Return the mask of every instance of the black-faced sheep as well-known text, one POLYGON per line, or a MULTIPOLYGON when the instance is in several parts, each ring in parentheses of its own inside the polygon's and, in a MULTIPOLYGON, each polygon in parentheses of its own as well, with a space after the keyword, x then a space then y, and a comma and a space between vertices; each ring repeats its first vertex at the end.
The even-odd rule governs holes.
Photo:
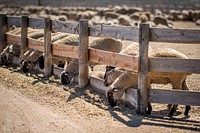
POLYGON ((3 50, 0 54, 0 60, 1 58, 0 62, 1 60, 1 65, 9 65, 12 61, 14 54, 13 48, 14 46, 13 45, 15 44, 8 44, 3 50))
MULTIPOLYGON (((117 101, 120 99, 126 90, 127 89, 131 87, 136 88, 138 87, 138 75, 130 72, 131 71, 125 71, 112 83, 107 92, 107 95, 109 103, 112 106, 116 106, 117 101)), ((172 72, 174 73, 167 72, 161 73, 163 72, 149 72, 148 75, 148 86, 149 90, 151 87, 150 87, 152 83, 159 84, 168 84, 168 83, 172 85, 172 89, 187 90, 188 90, 188 87, 186 83, 186 79, 189 74, 187 73, 178 73, 172 72)), ((173 58, 176 58, 187 59, 187 56, 175 50, 171 49, 159 49, 161 50, 156 50, 150 53, 149 56, 150 57, 173 58)), ((171 117, 176 110, 177 106, 178 105, 173 105, 168 115, 169 116, 171 117)), ((190 106, 186 105, 186 107, 184 115, 188 115, 190 108, 190 106)), ((148 109, 147 113, 150 114, 151 114, 152 108, 150 103, 148 103, 148 109)))
MULTIPOLYGON (((34 67, 37 63, 39 64, 39 68, 42 69, 44 69, 44 54, 41 53, 41 51, 39 55, 38 52, 35 52, 30 55, 29 56, 28 63, 27 60, 22 61, 21 66, 22 69, 20 70, 26 70, 22 72, 26 72, 25 73, 27 72, 34 68, 34 67), (35 60, 32 60, 33 59, 35 60)), ((55 42, 51 42, 55 44, 71 45, 78 45, 78 36, 74 35, 69 35, 69 36, 66 34, 60 33, 62 34, 58 34, 54 36, 52 36, 52 40, 55 42)))
MULTIPOLYGON (((109 66, 106 67, 106 72, 104 76, 104 84, 105 86, 109 86, 119 75, 120 77, 121 72, 122 74, 124 70, 122 69, 117 68, 109 66)), ((135 42, 133 43, 132 43, 124 49, 122 50, 121 51, 119 54, 128 55, 137 57, 139 54, 139 43, 135 42)), ((149 53, 152 52, 152 49, 149 45, 149 51, 148 51, 149 53)))
POLYGON ((22 61, 21 62, 20 66, 22 71, 25 73, 26 73, 31 70, 36 66, 38 61, 38 57, 42 56, 43 53, 37 50, 33 50, 28 56, 27 58, 26 58, 22 61))
MULTIPOLYGON (((114 52, 118 52, 117 53, 121 51, 122 47, 122 42, 119 40, 113 38, 107 37, 103 38, 97 38, 93 40, 89 43, 89 47, 102 50, 114 52)), ((61 75, 61 81, 63 85, 65 85, 69 84, 71 80, 74 76, 74 73, 79 73, 79 67, 78 62, 80 61, 76 60, 75 59, 76 63, 72 62, 68 64, 70 65, 72 63, 74 64, 73 72, 70 72, 70 73, 66 70, 63 71, 61 75), (76 70, 74 69, 75 67, 76 69, 76 70), (74 66, 77 65, 78 65, 78 66, 74 66), (66 81, 63 81, 64 80, 66 81)), ((89 63, 92 65, 96 65, 96 63, 89 63)))

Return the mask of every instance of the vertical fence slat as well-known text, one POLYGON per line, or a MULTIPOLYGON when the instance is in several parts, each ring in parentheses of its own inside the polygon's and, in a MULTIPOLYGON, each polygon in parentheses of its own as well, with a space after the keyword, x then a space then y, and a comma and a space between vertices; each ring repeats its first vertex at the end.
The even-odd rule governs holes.
POLYGON ((51 38, 51 32, 52 28, 50 27, 52 27, 51 23, 51 19, 49 18, 45 18, 44 24, 45 22, 44 37, 44 57, 45 63, 44 61, 45 65, 44 63, 45 66, 44 71, 44 76, 47 77, 51 75, 52 73, 53 66, 52 65, 52 53, 51 38))
POLYGON ((22 16, 21 20, 22 24, 21 31, 21 42, 20 49, 21 47, 20 56, 21 60, 24 60, 24 54, 28 49, 28 42, 27 38, 28 34, 27 36, 28 30, 28 16, 22 16))
POLYGON ((89 37, 89 33, 88 20, 80 20, 79 25, 79 88, 83 88, 87 86, 85 85, 88 85, 88 79, 89 81, 88 74, 88 65, 89 67, 88 60, 88 47, 89 37))
POLYGON ((6 33, 7 27, 6 25, 7 21, 6 23, 7 19, 6 21, 6 15, 4 14, 0 14, 0 51, 1 53, 6 46, 6 33))
POLYGON ((145 114, 146 112, 148 99, 147 95, 148 91, 147 92, 148 76, 148 56, 149 38, 149 25, 147 24, 140 24, 140 30, 139 51, 139 64, 138 62, 139 68, 138 66, 139 70, 138 84, 139 96, 138 103, 139 105, 137 111, 141 114, 145 114))

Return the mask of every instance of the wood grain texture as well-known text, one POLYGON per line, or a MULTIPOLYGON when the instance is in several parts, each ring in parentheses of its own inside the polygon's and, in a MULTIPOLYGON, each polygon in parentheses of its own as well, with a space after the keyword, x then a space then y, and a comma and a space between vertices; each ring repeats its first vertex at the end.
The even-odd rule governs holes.
POLYGON ((28 47, 34 49, 38 49, 39 51, 44 52, 44 42, 40 41, 30 38, 28 38, 28 47))
POLYGON ((155 28, 151 28, 150 33, 150 41, 159 42, 166 42, 183 43, 200 43, 200 30, 194 29, 165 29, 155 28))
POLYGON ((45 18, 44 25, 45 23, 44 36, 44 67, 45 65, 44 70, 44 76, 49 77, 52 73, 53 68, 52 63, 52 52, 51 37, 51 30, 52 30, 51 26, 51 22, 50 18, 45 18))
POLYGON ((88 84, 89 76, 88 78, 89 74, 88 69, 89 65, 88 54, 89 38, 88 21, 89 20, 83 20, 79 21, 79 23, 80 28, 79 31, 80 31, 79 34, 79 88, 85 88, 88 84))
POLYGON ((94 25, 96 26, 91 26, 89 27, 90 31, 90 36, 108 36, 113 37, 124 40, 128 40, 137 41, 138 43, 139 39, 139 28, 135 27, 125 26, 116 26, 100 25, 94 25))
POLYGON ((54 30, 62 32, 70 33, 74 34, 78 34, 79 32, 79 23, 73 22, 75 23, 71 23, 67 22, 68 23, 64 22, 66 23, 56 20, 52 20, 52 30, 54 30))
POLYGON ((21 17, 17 16, 7 16, 7 24, 10 25, 15 25, 17 27, 21 27, 22 24, 21 17))
POLYGON ((196 106, 200 106, 200 92, 192 91, 175 90, 168 90, 154 89, 150 89, 148 90, 149 92, 149 101, 152 103, 156 103, 171 104, 188 105, 196 106))
POLYGON ((29 17, 29 24, 28 24, 30 28, 44 29, 45 27, 45 21, 44 23, 45 19, 41 18, 33 18, 29 17))
POLYGON ((117 53, 115 53, 107 51, 100 50, 92 48, 89 48, 89 61, 92 62, 113 66, 120 68, 123 68, 134 72, 138 72, 138 57, 128 56, 129 55, 124 55, 117 53))
POLYGON ((7 23, 7 19, 5 14, 0 14, 0 51, 1 53, 6 46, 6 37, 7 23))
POLYGON ((22 24, 21 31, 21 43, 20 48, 21 48, 20 52, 20 56, 21 60, 24 60, 24 54, 28 49, 28 41, 27 37, 28 29, 28 17, 26 16, 22 16, 21 19, 22 24))
POLYGON ((166 59, 160 58, 149 58, 149 71, 152 72, 176 72, 193 73, 200 73, 200 60, 198 59, 176 59, 164 58, 166 59))
POLYGON ((149 39, 149 24, 140 24, 140 30, 141 28, 140 34, 139 47, 139 51, 138 68, 138 73, 139 71, 138 79, 138 83, 139 97, 138 101, 139 105, 137 111, 138 113, 142 114, 146 114, 147 109, 148 97, 147 87, 148 81, 148 57, 149 39))
POLYGON ((6 37, 7 43, 14 43, 18 45, 22 44, 21 43, 21 36, 14 35, 7 33, 6 32, 6 37))
POLYGON ((52 47, 52 54, 57 56, 66 57, 77 58, 78 60, 78 49, 80 49, 76 46, 61 45, 59 44, 53 44, 52 47))

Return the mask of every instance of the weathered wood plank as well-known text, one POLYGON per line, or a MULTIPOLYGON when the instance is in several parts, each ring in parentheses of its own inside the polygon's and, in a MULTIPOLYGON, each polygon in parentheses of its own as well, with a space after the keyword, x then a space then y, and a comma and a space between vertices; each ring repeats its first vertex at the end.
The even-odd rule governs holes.
POLYGON ((27 37, 28 29, 28 17, 26 16, 22 16, 21 19, 22 24, 21 33, 21 46, 20 44, 21 48, 20 55, 21 60, 24 60, 24 54, 28 49, 28 41, 27 37))
POLYGON ((28 38, 28 47, 34 49, 38 49, 39 51, 44 52, 44 42, 40 41, 30 38, 28 38))
POLYGON ((138 113, 142 114, 146 114, 147 109, 148 97, 147 89, 148 79, 148 57, 149 39, 149 24, 140 24, 140 29, 141 29, 140 33, 139 48, 138 72, 139 72, 138 79, 138 83, 139 97, 138 101, 139 105, 137 111, 138 113))
POLYGON ((88 20, 84 20, 84 19, 79 21, 79 32, 80 30, 79 35, 79 88, 84 88, 88 85, 89 79, 88 80, 89 73, 88 69, 89 65, 88 53, 89 41, 89 35, 88 24, 88 20))
POLYGON ((200 92, 192 91, 175 90, 168 90, 152 89, 147 90, 149 91, 149 101, 153 103, 159 103, 170 104, 174 104, 187 105, 200 106, 200 92))
POLYGON ((6 33, 6 37, 7 43, 14 43, 18 45, 22 44, 21 43, 21 36, 14 35, 6 33))
POLYGON ((40 29, 44 29, 45 27, 44 23, 44 19, 42 18, 29 18, 29 27, 34 28, 40 29))
POLYGON ((137 41, 138 43, 139 39, 139 28, 135 27, 127 26, 116 26, 100 25, 96 25, 94 26, 90 26, 89 28, 90 32, 90 36, 109 36, 124 40, 128 40, 137 41))
POLYGON ((45 18, 44 25, 45 23, 44 34, 44 76, 49 77, 52 73, 53 68, 52 63, 52 53, 51 38, 51 32, 52 28, 51 26, 51 22, 50 18, 45 18))
POLYGON ((198 59, 176 59, 164 58, 166 59, 160 58, 149 58, 149 71, 156 72, 181 72, 196 73, 200 73, 200 60, 198 59))
POLYGON ((126 69, 134 72, 138 72, 138 57, 136 57, 125 55, 120 54, 106 51, 94 49, 93 48, 89 48, 89 61, 92 62, 108 65, 117 67, 126 69))
POLYGON ((52 30, 54 30, 62 32, 70 33, 74 34, 78 34, 79 32, 79 24, 75 22, 73 23, 68 23, 70 22, 67 23, 61 22, 57 20, 52 20, 52 30))
POLYGON ((151 28, 150 33, 150 41, 157 42, 167 42, 184 43, 200 43, 200 29, 165 29, 155 28, 151 28))
POLYGON ((5 14, 0 14, 0 51, 1 53, 6 46, 6 37, 7 23, 7 19, 5 14))
POLYGON ((65 45, 57 44, 53 44, 52 47, 52 54, 57 56, 66 57, 77 58, 78 60, 78 46, 73 46, 65 45))
POLYGON ((7 23, 10 27, 10 25, 15 25, 17 27, 21 27, 21 17, 17 16, 7 16, 7 23))

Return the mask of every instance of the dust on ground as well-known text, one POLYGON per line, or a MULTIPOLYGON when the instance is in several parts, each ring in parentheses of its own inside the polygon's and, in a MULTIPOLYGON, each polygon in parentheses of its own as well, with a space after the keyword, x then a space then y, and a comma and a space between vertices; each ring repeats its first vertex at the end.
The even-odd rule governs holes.
MULTIPOLYGON (((153 113, 151 117, 147 116, 141 116, 136 114, 135 110, 129 108, 123 105, 113 108, 109 106, 105 97, 94 92, 92 88, 80 89, 78 88, 77 84, 70 84, 67 88, 67 90, 63 90, 63 87, 60 83, 59 79, 53 76, 48 79, 44 78, 42 73, 32 71, 28 74, 21 73, 18 66, 11 66, 5 67, 0 67, 0 132, 54 132, 58 133, 67 132, 73 133, 80 132, 94 133, 103 132, 111 133, 113 132, 117 133, 136 132, 142 133, 147 132, 154 132, 158 133, 163 132, 200 132, 200 107, 191 107, 190 116, 186 118, 183 114, 184 106, 180 106, 174 117, 170 118, 166 117, 168 112, 166 104, 153 104, 153 113)), ((191 58, 200 58, 200 45, 175 44, 157 43, 149 43, 153 48, 166 47, 173 48, 185 54, 191 58)), ((200 74, 192 74, 187 81, 188 85, 191 90, 200 91, 200 74)))

